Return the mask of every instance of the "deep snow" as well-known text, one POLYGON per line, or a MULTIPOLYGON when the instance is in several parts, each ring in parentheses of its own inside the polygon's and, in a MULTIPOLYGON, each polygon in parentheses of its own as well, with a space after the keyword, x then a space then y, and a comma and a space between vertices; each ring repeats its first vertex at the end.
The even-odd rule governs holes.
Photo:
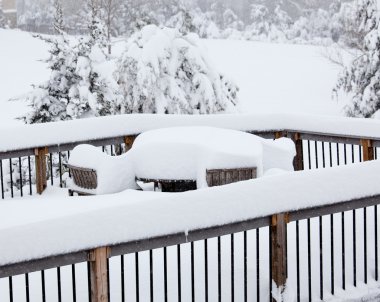
MULTIPOLYGON (((203 40, 205 46, 218 69, 236 82, 240 88, 241 111, 245 113, 274 112, 287 112, 336 115, 342 115, 341 109, 345 104, 347 98, 342 97, 338 103, 331 98, 332 90, 339 71, 338 67, 330 63, 323 55, 325 51, 324 47, 264 43, 260 42, 228 40, 203 40)), ((25 32, 0 29, 0 102, 1 106, 0 115, 0 128, 20 123, 14 119, 29 110, 23 102, 8 102, 9 99, 25 94, 32 89, 31 84, 39 84, 48 79, 49 73, 45 64, 40 60, 48 58, 47 45, 42 41, 25 32)), ((118 39, 114 46, 114 54, 119 55, 126 45, 122 39, 118 39)))

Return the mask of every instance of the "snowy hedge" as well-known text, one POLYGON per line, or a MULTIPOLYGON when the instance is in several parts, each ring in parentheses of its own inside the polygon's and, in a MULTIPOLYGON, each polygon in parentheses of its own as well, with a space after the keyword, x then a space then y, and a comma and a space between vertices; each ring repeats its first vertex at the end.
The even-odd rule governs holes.
POLYGON ((118 105, 120 113, 135 113, 204 114, 223 112, 231 112, 237 104, 237 86, 216 70, 207 55, 198 36, 192 33, 182 34, 178 29, 166 28, 160 28, 154 25, 149 25, 133 35, 127 43, 126 50, 117 64, 118 68, 115 74, 124 98, 118 105))

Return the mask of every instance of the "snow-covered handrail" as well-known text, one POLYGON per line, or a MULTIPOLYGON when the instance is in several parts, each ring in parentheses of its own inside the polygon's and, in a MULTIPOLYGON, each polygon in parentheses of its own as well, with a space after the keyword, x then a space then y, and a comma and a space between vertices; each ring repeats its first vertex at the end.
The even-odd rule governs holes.
MULTIPOLYGON (((272 225, 274 215, 287 213, 287 222, 360 208, 380 204, 380 187, 377 182, 380 171, 380 161, 372 161, 329 169, 311 170, 266 177, 234 184, 178 194, 164 194, 130 191, 112 195, 91 196, 93 202, 105 200, 112 205, 107 208, 86 211, 80 210, 75 214, 67 216, 60 216, 38 222, 20 222, 18 226, 0 228, 0 278, 14 274, 24 273, 70 263, 86 261, 87 251, 100 247, 110 247, 112 256, 214 237, 241 231, 272 225), (19 242, 23 242, 23 248, 19 249, 19 242)), ((9 208, 5 208, 1 215, 8 215, 9 208)), ((78 197, 78 204, 82 197, 78 197)), ((28 199, 29 204, 34 204, 28 199)))
POLYGON ((33 149, 41 147, 49 147, 50 152, 70 150, 76 144, 84 142, 94 142, 99 140, 115 142, 115 138, 121 138, 120 144, 123 137, 138 134, 147 130, 167 127, 182 126, 211 126, 253 132, 263 132, 284 131, 345 138, 350 139, 370 139, 380 146, 380 120, 327 116, 284 114, 260 114, 238 115, 166 115, 134 114, 93 118, 44 124, 25 125, 0 129, 0 158, 7 158, 6 152, 20 156, 33 155, 33 149))

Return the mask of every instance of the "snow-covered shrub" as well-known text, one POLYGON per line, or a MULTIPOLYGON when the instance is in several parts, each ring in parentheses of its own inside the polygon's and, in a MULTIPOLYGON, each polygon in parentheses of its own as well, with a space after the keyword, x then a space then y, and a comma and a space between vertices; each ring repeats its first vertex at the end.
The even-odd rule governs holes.
POLYGON ((379 51, 380 47, 380 28, 379 13, 377 9, 377 0, 360 0, 357 12, 357 17, 360 24, 360 30, 366 32, 362 53, 352 61, 350 65, 346 67, 340 75, 336 86, 335 91, 341 90, 352 95, 352 99, 351 103, 346 109, 346 114, 349 116, 372 117, 380 108, 380 55, 379 51))
POLYGON ((231 111, 237 103, 237 94, 238 88, 217 71, 208 58, 199 38, 195 33, 181 34, 178 29, 160 28, 154 25, 149 25, 133 35, 127 43, 126 49, 118 63, 118 68, 115 74, 124 98, 119 102, 118 109, 122 113, 163 113, 204 114, 231 111))

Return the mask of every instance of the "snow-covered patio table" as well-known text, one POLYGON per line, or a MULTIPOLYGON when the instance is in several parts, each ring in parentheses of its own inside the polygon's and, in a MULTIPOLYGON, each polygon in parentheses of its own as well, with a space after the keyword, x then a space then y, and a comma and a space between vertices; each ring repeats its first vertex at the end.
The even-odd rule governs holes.
POLYGON ((175 127, 148 131, 138 136, 129 152, 120 156, 109 156, 103 153, 97 148, 87 145, 78 146, 73 150, 69 163, 73 167, 78 167, 85 173, 91 172, 96 179, 96 185, 90 189, 78 187, 78 182, 74 180, 70 185, 73 190, 93 194, 108 194, 136 188, 136 180, 159 183, 164 191, 183 191, 211 186, 210 175, 217 172, 217 185, 255 178, 274 171, 293 170, 292 162, 295 154, 294 144, 290 139, 267 140, 245 132, 209 127, 175 127))

